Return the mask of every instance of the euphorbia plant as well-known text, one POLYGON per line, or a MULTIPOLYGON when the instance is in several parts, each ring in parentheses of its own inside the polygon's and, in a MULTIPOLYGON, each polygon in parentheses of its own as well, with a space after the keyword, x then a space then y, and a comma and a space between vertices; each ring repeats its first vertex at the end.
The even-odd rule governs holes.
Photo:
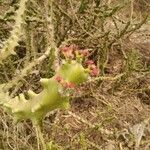
POLYGON ((84 57, 88 55, 88 51, 86 50, 78 50, 77 47, 73 46, 68 46, 70 47, 66 47, 60 48, 61 53, 63 54, 65 59, 63 59, 59 68, 55 75, 51 78, 50 79, 44 78, 43 77, 40 81, 43 87, 43 91, 38 94, 37 94, 30 90, 28 92, 29 100, 25 99, 24 95, 22 94, 21 94, 17 97, 11 99, 7 96, 3 97, 4 99, 1 100, 1 104, 5 107, 7 111, 13 115, 16 122, 23 120, 30 119, 34 125, 38 125, 41 124, 42 120, 47 113, 52 110, 62 108, 67 109, 69 106, 69 100, 72 94, 77 88, 80 84, 86 81, 87 81, 90 76, 97 76, 99 72, 93 61, 88 61, 87 63, 87 67, 85 68, 83 67, 82 62, 84 58, 84 57))

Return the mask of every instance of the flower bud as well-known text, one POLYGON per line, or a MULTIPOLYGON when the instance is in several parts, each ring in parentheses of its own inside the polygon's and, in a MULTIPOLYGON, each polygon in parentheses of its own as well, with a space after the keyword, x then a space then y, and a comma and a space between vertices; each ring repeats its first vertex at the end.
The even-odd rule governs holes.
POLYGON ((58 80, 59 84, 63 79, 62 77, 58 75, 58 77, 57 75, 55 79, 56 79, 57 82, 58 80))

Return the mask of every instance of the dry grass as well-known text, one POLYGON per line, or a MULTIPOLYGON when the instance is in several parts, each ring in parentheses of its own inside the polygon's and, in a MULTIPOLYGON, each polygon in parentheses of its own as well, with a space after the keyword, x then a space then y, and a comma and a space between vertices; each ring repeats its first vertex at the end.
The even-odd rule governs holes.
MULTIPOLYGON (((149 33, 150 29, 149 20, 138 30, 137 24, 142 20, 149 10, 149 1, 145 0, 129 3, 120 10, 111 15, 110 11, 114 10, 116 3, 120 5, 120 1, 102 1, 106 6, 101 8, 102 12, 93 6, 94 2, 85 3, 82 5, 81 1, 75 1, 71 0, 65 1, 58 0, 54 2, 53 8, 54 12, 53 16, 54 30, 54 35, 51 37, 51 29, 45 20, 47 13, 44 9, 48 9, 41 1, 33 1, 38 3, 31 3, 27 4, 28 11, 26 13, 27 17, 25 22, 29 24, 24 25, 24 35, 17 49, 17 55, 9 57, 0 67, 0 83, 7 82, 9 91, 14 95, 23 92, 25 93, 28 89, 32 89, 38 93, 41 89, 38 82, 41 77, 50 77, 54 74, 51 68, 53 61, 53 54, 48 58, 44 58, 38 66, 34 65, 25 74, 23 70, 42 56, 50 45, 50 41, 53 41, 57 47, 67 44, 74 43, 78 45, 82 48, 87 48, 91 49, 91 58, 95 60, 100 67, 102 76, 114 76, 122 73, 126 73, 121 79, 113 80, 101 80, 83 85, 80 93, 76 93, 71 102, 71 108, 66 111, 56 111, 47 115, 43 123, 43 133, 45 141, 49 143, 49 147, 54 149, 75 150, 79 149, 84 150, 128 150, 132 149, 139 150, 150 150, 150 123, 149 119, 150 113, 150 49, 150 37, 149 33), (128 20, 131 21, 128 27, 128 20), (39 9, 38 13, 35 8, 39 9), (15 79, 15 83, 11 81, 15 79)), ((38 149, 39 142, 36 137, 35 131, 30 122, 31 121, 22 122, 16 125, 12 122, 12 117, 7 114, 1 108, 0 113, 1 117, 0 122, 0 149, 5 150, 33 150, 38 149)), ((10 35, 8 33, 11 29, 13 21, 11 15, 5 15, 7 19, 1 19, 0 26, 0 44, 10 35)), ((10 5, 15 6, 8 1, 8 4, 2 5, 3 10, 0 11, 2 15, 9 10, 10 5)), ((97 0, 97 5, 100 0, 97 0)))

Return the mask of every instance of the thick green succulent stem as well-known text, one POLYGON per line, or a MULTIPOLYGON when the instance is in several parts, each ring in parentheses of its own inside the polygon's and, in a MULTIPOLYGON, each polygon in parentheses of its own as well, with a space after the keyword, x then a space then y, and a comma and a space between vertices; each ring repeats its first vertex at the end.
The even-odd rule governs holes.
POLYGON ((23 120, 30 119, 35 125, 39 125, 44 117, 48 112, 58 108, 65 109, 69 108, 70 90, 71 89, 67 89, 64 85, 59 83, 56 78, 59 76, 62 78, 64 83, 71 83, 76 85, 77 86, 81 83, 82 83, 88 79, 88 74, 81 64, 76 61, 64 61, 64 62, 60 67, 56 75, 49 79, 43 79, 43 77, 40 81, 43 87, 43 90, 38 94, 37 94, 30 90, 28 92, 29 100, 26 100, 23 94, 20 94, 19 97, 16 97, 12 99, 7 98, 9 97, 3 97, 7 99, 0 103, 1 104, 5 107, 8 112, 12 113, 16 122, 23 120))

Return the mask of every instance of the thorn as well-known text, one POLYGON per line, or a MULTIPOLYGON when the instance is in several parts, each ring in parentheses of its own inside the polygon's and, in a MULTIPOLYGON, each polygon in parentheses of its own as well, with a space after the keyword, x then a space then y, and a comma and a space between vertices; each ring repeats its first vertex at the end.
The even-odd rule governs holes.
POLYGON ((30 99, 36 97, 34 96, 39 95, 37 94, 31 90, 29 90, 28 93, 28 95, 30 99))
POLYGON ((40 83, 41 81, 42 86, 46 88, 47 86, 48 88, 49 83, 49 79, 45 78, 41 78, 40 83))
POLYGON ((38 104, 34 106, 31 110, 32 114, 33 113, 42 107, 40 106, 42 105, 38 104))
POLYGON ((11 108, 9 104, 7 103, 3 103, 3 106, 7 108, 11 108))
POLYGON ((24 101, 22 102, 26 102, 26 100, 24 94, 19 94, 19 100, 24 101))
POLYGON ((10 53, 13 55, 16 55, 16 53, 13 49, 10 53))
POLYGON ((17 108, 11 111, 13 112, 11 113, 15 113, 22 112, 17 108))

